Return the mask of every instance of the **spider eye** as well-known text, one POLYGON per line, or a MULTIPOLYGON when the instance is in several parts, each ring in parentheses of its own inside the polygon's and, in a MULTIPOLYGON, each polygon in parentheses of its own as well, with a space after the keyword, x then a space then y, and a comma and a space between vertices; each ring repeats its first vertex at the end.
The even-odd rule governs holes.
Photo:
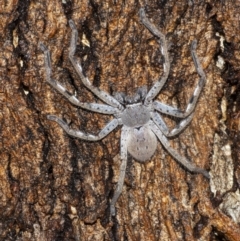
POLYGON ((125 102, 128 104, 132 104, 133 102, 133 98, 129 96, 126 96, 125 98, 125 102))
POLYGON ((139 102, 140 98, 140 96, 137 92, 134 96, 130 97, 129 96, 129 101, 132 105, 132 103, 136 103, 139 102))

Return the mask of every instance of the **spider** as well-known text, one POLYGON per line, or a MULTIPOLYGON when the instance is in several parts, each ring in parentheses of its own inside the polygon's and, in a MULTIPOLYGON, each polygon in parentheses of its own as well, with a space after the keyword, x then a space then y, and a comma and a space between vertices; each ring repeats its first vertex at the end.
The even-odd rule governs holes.
POLYGON ((200 94, 206 81, 206 78, 196 53, 197 41, 193 41, 191 47, 191 52, 195 67, 200 79, 185 111, 182 111, 176 108, 162 103, 154 99, 158 94, 164 85, 168 77, 170 69, 170 64, 165 36, 148 20, 142 7, 139 12, 141 21, 146 28, 155 36, 156 36, 161 47, 161 52, 164 58, 164 71, 163 75, 151 88, 147 93, 146 87, 139 88, 134 96, 127 96, 122 93, 118 93, 112 96, 96 87, 93 86, 87 77, 83 74, 81 65, 75 60, 74 56, 76 49, 78 34, 77 28, 72 20, 68 21, 72 31, 70 43, 69 58, 72 64, 83 83, 88 89, 106 104, 80 102, 75 96, 71 94, 57 81, 51 78, 51 63, 49 50, 40 42, 40 47, 44 54, 46 74, 47 82, 54 88, 63 95, 73 104, 87 110, 100 113, 114 116, 115 118, 108 123, 97 135, 83 133, 82 131, 71 129, 67 123, 61 119, 53 115, 47 115, 48 119, 56 122, 71 136, 90 141, 97 141, 102 139, 115 129, 118 125, 122 125, 120 145, 120 155, 122 160, 118 182, 112 199, 110 205, 110 212, 113 217, 115 214, 115 205, 122 191, 126 169, 127 161, 127 152, 137 161, 144 162, 150 159, 156 150, 157 146, 157 138, 171 155, 183 166, 191 172, 200 173, 209 179, 209 173, 205 170, 198 167, 171 147, 167 137, 173 137, 179 134, 189 123, 193 117, 193 112, 200 94), (182 119, 178 125, 174 129, 170 131, 160 114, 162 113, 182 119))

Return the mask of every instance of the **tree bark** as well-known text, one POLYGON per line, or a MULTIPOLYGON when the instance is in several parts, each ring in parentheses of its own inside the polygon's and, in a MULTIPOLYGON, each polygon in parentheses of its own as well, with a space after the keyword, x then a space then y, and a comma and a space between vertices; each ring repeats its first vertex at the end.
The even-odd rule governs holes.
MULTIPOLYGON (((221 240, 238 241, 240 236, 240 196, 239 192, 240 176, 239 160, 240 126, 239 36, 240 20, 239 12, 240 2, 227 0, 218 1, 210 0, 186 1, 182 0, 156 1, 68 0, 38 1, 4 0, 0 5, 0 180, 0 240, 34 241, 87 240, 204 240, 221 240), (184 169, 159 143, 155 155, 146 163, 139 163, 129 156, 126 175, 122 193, 116 204, 116 216, 111 218, 109 206, 118 178, 121 161, 119 156, 121 127, 114 131, 101 141, 90 142, 74 138, 66 134, 60 126, 45 117, 50 113, 66 120, 72 128, 95 134, 112 118, 107 115, 98 114, 75 107, 46 82, 44 56, 39 47, 40 42, 44 43, 50 51, 54 79, 58 80, 70 93, 75 93, 82 102, 102 102, 85 88, 70 63, 68 55, 71 32, 68 22, 71 18, 76 24, 79 34, 76 56, 82 65, 84 73, 94 85, 112 95, 118 91, 132 96, 138 88, 145 85, 149 89, 163 74, 163 59, 157 39, 140 23, 139 12, 140 7, 144 7, 147 17, 166 35, 171 65, 170 75, 163 89, 156 99, 169 105, 185 110, 199 79, 190 52, 191 41, 198 40, 197 53, 207 78, 205 86, 197 105, 192 122, 180 135, 170 140, 172 147, 200 167, 210 171, 211 179, 207 180, 200 174, 193 174, 184 169)), ((178 119, 164 116, 165 121, 171 129, 177 124, 178 119)))

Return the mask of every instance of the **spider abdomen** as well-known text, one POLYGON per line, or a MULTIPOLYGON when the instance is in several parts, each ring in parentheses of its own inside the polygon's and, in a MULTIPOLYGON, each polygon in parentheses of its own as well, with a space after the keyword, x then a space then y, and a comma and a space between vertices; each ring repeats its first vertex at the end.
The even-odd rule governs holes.
POLYGON ((141 162, 144 162, 150 159, 154 153, 157 147, 157 140, 155 135, 151 130, 151 129, 146 126, 143 126, 135 128, 131 128, 129 135, 127 139, 128 152, 137 160, 141 162))

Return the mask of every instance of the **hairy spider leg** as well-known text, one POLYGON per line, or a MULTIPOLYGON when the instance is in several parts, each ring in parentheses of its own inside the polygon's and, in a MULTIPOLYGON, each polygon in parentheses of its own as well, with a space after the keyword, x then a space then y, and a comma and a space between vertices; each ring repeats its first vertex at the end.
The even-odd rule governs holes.
POLYGON ((177 124, 175 128, 170 131, 165 122, 159 113, 155 112, 152 112, 151 115, 151 117, 154 122, 161 131, 166 137, 173 137, 177 135, 185 129, 186 127, 191 121, 193 117, 194 113, 191 114, 186 118, 182 120, 177 124))
POLYGON ((156 135, 159 139, 162 144, 169 153, 180 163, 188 170, 191 172, 197 173, 201 173, 203 175, 207 178, 210 179, 210 177, 209 173, 205 170, 196 166, 184 157, 180 155, 177 151, 173 149, 167 139, 154 123, 155 122, 150 121, 150 126, 152 130, 156 135))
POLYGON ((44 53, 45 66, 46 76, 47 82, 54 88, 63 95, 73 104, 82 108, 95 112, 106 114, 114 114, 118 112, 118 109, 114 107, 102 104, 94 103, 88 103, 80 102, 75 96, 70 93, 57 81, 51 78, 52 71, 51 64, 50 53, 46 46, 43 44, 41 42, 39 46, 44 53))
POLYGON ((189 115, 191 114, 194 109, 199 98, 201 92, 204 86, 206 81, 206 77, 204 73, 199 60, 196 53, 197 42, 195 39, 192 43, 191 48, 191 52, 195 67, 198 74, 200 75, 200 79, 190 100, 184 113, 183 111, 182 111, 178 109, 162 103, 158 101, 154 101, 153 104, 154 109, 162 113, 180 118, 185 118, 189 115))
POLYGON ((76 49, 77 42, 78 36, 78 32, 76 27, 73 21, 71 20, 69 20, 69 24, 72 30, 71 40, 70 43, 69 58, 75 70, 81 79, 86 88, 87 88, 99 98, 106 103, 113 107, 115 107, 119 109, 119 110, 123 110, 124 108, 114 97, 110 96, 107 92, 103 91, 96 87, 92 85, 88 78, 84 76, 83 72, 82 71, 82 66, 75 60, 74 56, 76 49))
POLYGON ((67 123, 61 119, 53 115, 49 115, 46 117, 50 120, 57 122, 69 135, 82 139, 90 141, 97 141, 102 139, 115 129, 118 125, 119 124, 117 119, 114 119, 109 122, 97 135, 87 134, 82 132, 78 130, 71 129, 67 123))
POLYGON ((117 186, 110 204, 110 212, 112 216, 115 216, 115 205, 122 191, 123 186, 124 182, 125 175, 127 163, 127 138, 129 134, 131 128, 124 126, 123 125, 121 133, 120 150, 120 154, 122 162, 120 168, 120 173, 118 181, 117 186))
POLYGON ((170 69, 170 63, 168 53, 168 49, 166 41, 165 35, 158 30, 154 24, 149 21, 145 14, 145 12, 143 8, 141 8, 140 11, 140 18, 145 27, 155 36, 159 38, 159 40, 158 41, 161 46, 161 52, 164 58, 164 65, 163 63, 164 71, 163 76, 155 83, 147 94, 145 100, 145 105, 150 105, 152 101, 160 91, 164 85, 168 77, 170 69))

